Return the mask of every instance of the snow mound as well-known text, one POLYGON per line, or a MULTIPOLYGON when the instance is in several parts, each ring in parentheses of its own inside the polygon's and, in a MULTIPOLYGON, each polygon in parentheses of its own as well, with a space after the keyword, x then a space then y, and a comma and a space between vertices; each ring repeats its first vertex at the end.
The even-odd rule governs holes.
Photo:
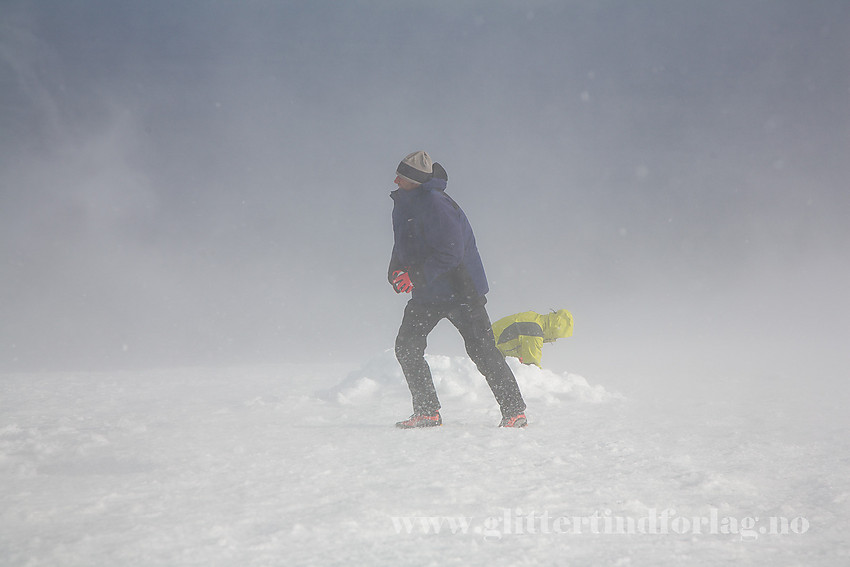
POLYGON ((515 375, 525 398, 533 400, 539 400, 556 403, 562 400, 590 403, 601 403, 623 398, 622 394, 609 392, 601 385, 592 385, 581 375, 566 372, 561 374, 532 365, 524 365, 514 358, 508 358, 507 360, 515 375))
MULTIPOLYGON (((404 377, 392 350, 387 350, 379 356, 368 361, 361 367, 351 373, 337 385, 319 394, 321 399, 345 405, 361 403, 378 398, 397 397, 407 398, 409 394, 404 377)), ((588 403, 600 403, 623 398, 618 394, 609 392, 601 385, 590 385, 584 377, 570 373, 558 373, 534 366, 524 365, 514 358, 508 358, 508 363, 515 375, 526 400, 550 403, 560 403, 564 401, 588 403)), ((435 385, 441 398, 458 398, 472 402, 481 398, 489 400, 493 397, 483 377, 469 358, 461 356, 455 357, 428 354, 426 358, 431 369, 435 385)))

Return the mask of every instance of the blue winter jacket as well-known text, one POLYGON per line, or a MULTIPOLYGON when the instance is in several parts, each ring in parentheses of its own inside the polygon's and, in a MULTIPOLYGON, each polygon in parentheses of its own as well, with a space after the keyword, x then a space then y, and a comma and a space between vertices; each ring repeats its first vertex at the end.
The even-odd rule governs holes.
POLYGON ((484 302, 484 296, 489 290, 483 264, 478 251, 472 228, 464 212, 445 192, 447 181, 436 177, 409 191, 398 189, 390 194, 394 201, 392 216, 394 235, 394 243, 389 270, 390 280, 395 270, 408 270, 414 286, 412 297, 414 301, 426 303, 455 302, 459 303, 484 302))

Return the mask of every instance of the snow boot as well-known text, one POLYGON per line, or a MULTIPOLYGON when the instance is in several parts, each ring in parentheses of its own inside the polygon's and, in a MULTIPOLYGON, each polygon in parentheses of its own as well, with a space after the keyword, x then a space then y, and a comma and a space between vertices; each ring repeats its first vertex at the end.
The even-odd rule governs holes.
POLYGON ((396 427, 403 429, 418 428, 442 426, 442 420, 439 411, 437 411, 433 414, 427 415, 413 414, 408 420, 397 422, 396 427))
POLYGON ((520 413, 513 416, 504 417, 501 421, 499 427, 518 428, 525 428, 528 424, 527 419, 524 413, 520 413))

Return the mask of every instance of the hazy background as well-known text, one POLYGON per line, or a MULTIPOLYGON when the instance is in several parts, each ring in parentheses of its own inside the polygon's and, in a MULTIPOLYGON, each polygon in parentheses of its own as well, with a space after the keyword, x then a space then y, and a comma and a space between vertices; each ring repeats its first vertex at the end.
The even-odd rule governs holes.
MULTIPOLYGON (((783 379, 832 388, 848 379, 850 168, 850 2, 825 0, 493 2, 39 1, 1 0, 0 10, 0 371, 72 370, 365 359, 391 347, 404 305, 386 282, 394 169, 405 153, 424 148, 449 171, 449 192, 463 206, 473 224, 491 285, 488 307, 493 319, 518 311, 568 308, 576 317, 575 336, 546 348, 543 365, 579 373, 625 391, 660 376, 670 383, 696 384, 725 376, 758 389, 783 379)), ((431 353, 460 354, 463 347, 448 323, 441 323, 431 340, 431 353)))

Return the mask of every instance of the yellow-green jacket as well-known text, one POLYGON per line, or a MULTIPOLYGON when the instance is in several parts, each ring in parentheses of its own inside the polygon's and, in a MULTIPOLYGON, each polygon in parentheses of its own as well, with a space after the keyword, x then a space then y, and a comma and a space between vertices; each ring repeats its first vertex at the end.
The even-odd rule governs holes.
POLYGON ((552 342, 559 338, 573 336, 573 316, 569 311, 562 309, 558 311, 545 315, 530 311, 519 313, 505 317, 493 323, 492 328, 498 349, 506 356, 516 357, 523 363, 541 366, 542 348, 543 343, 552 342))

